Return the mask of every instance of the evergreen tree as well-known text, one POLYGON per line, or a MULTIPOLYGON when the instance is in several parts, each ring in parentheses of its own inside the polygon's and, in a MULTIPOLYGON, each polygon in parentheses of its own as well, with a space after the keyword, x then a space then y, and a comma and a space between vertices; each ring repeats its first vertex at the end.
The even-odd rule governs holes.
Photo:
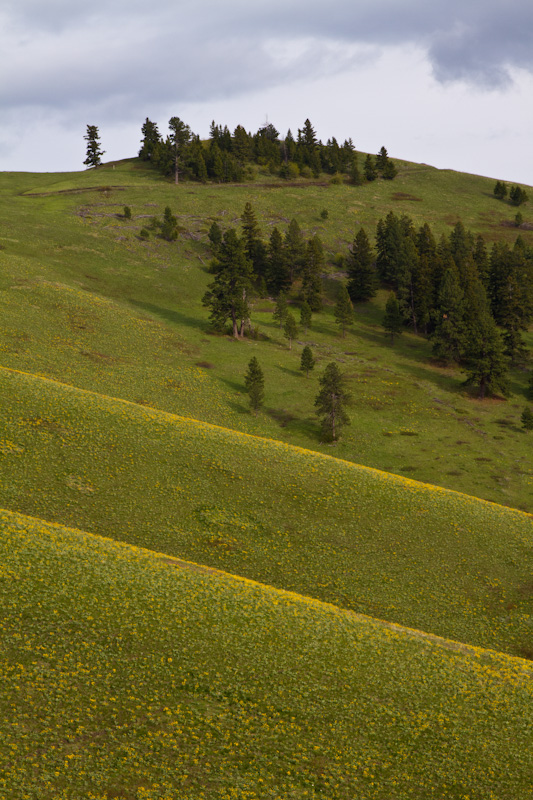
POLYGON ((208 238, 210 242, 212 251, 216 257, 222 242, 222 231, 220 227, 216 221, 213 221, 208 233, 208 238))
POLYGON ((150 161, 153 157, 154 151, 161 141, 161 137, 158 129, 157 124, 146 118, 141 130, 143 137, 140 150, 138 154, 141 159, 145 161, 150 161))
POLYGON ((314 235, 307 243, 305 250, 305 258, 302 269, 302 279, 301 296, 309 305, 313 312, 317 312, 321 310, 322 306, 322 283, 321 274, 325 266, 325 260, 322 243, 318 236, 314 235))
POLYGON ((523 411, 521 417, 522 426, 525 431, 533 430, 533 411, 530 407, 526 406, 523 411))
POLYGON ((300 324, 306 334, 311 325, 312 317, 312 310, 308 302, 304 300, 301 306, 300 311, 300 324))
POLYGON ((526 390, 526 394, 529 399, 533 400, 533 372, 532 372, 529 377, 528 386, 526 390))
POLYGON ((309 373, 314 367, 316 363, 310 346, 306 345, 302 352, 300 365, 300 369, 306 373, 306 377, 309 378, 309 373))
POLYGON ((285 293, 280 292, 277 298, 275 308, 273 314, 273 316, 279 323, 280 330, 282 328, 285 322, 287 315, 288 311, 288 307, 287 300, 285 293))
POLYGON ((323 438, 335 441, 343 425, 350 423, 345 408, 350 400, 350 396, 345 387, 345 379, 338 366, 334 361, 327 365, 323 374, 318 380, 321 388, 315 400, 316 414, 322 418, 321 423, 323 438))
POLYGON ((290 222, 284 238, 284 245, 285 261, 290 278, 291 283, 300 272, 304 262, 306 245, 304 239, 297 221, 293 218, 290 222))
POLYGON ((390 158, 387 163, 382 172, 383 179, 388 180, 392 180, 398 175, 398 170, 396 166, 390 158))
POLYGON ((366 180, 370 182, 376 180, 377 176, 377 172, 372 158, 370 154, 367 154, 365 161, 363 170, 364 174, 366 180))
POLYGON ((276 295, 281 292, 285 292, 290 288, 291 282, 289 270, 287 263, 286 252, 283 238, 277 227, 274 227, 271 233, 267 249, 266 277, 267 285, 271 292, 276 295))
POLYGON ((243 231, 243 240, 245 244, 245 249, 247 257, 252 263, 255 274, 259 277, 264 277, 266 270, 266 249, 261 241, 260 230, 251 203, 247 201, 241 219, 243 231))
POLYGON ((357 154, 354 153, 352 161, 350 167, 348 171, 349 173, 350 183, 355 186, 360 186, 363 182, 363 178, 359 169, 357 154))
POLYGON ((161 226, 161 237, 168 241, 173 241, 177 239, 178 233, 177 220, 176 216, 172 214, 171 208, 168 206, 165 208, 163 222, 161 226))
POLYGON ((343 338, 345 338, 346 332, 346 328, 354 323, 354 312, 352 303, 347 288, 344 284, 341 284, 338 292, 338 296, 334 311, 335 321, 341 328, 343 338))
POLYGON ((495 197, 502 200, 507 196, 507 188, 505 183, 498 180, 495 185, 493 192, 495 197))
POLYGON ((383 146, 380 150, 375 159, 375 166, 376 170, 380 173, 385 169, 389 159, 387 149, 383 146))
POLYGON ((464 310, 463 302, 464 294, 458 283, 456 270, 449 268, 445 271, 439 291, 437 305, 434 315, 434 330, 432 334, 432 347, 434 356, 445 363, 454 362, 460 362, 464 351, 465 341, 464 310))
POLYGON ((529 198, 527 192, 519 186, 512 186, 509 192, 509 197, 512 205, 519 206, 527 202, 529 198))
POLYGON ((391 344, 394 344, 394 337, 401 334, 403 325, 403 318, 398 301, 394 293, 391 293, 387 301, 382 325, 385 330, 391 336, 391 344))
POLYGON ((247 300, 247 294, 250 289, 252 276, 252 267, 245 253, 244 245, 239 239, 234 229, 228 229, 224 234, 218 257, 215 279, 208 287, 202 301, 203 305, 210 309, 210 319, 213 326, 216 330, 223 330, 224 326, 229 319, 232 324, 232 330, 234 338, 241 338, 244 334, 244 327, 249 317, 249 308, 247 300))
POLYGON ((500 391, 504 396, 508 393, 507 370, 507 361, 504 355, 503 342, 490 311, 486 293, 482 285, 479 281, 468 300, 471 313, 470 322, 466 331, 463 358, 464 372, 468 375, 464 385, 477 385, 479 389, 479 398, 483 399, 487 392, 493 392, 500 391))
POLYGON ((237 125, 233 133, 232 146, 233 153, 238 161, 243 164, 251 160, 253 152, 253 140, 250 134, 248 134, 243 126, 237 125))
POLYGON ((255 355, 249 362, 247 371, 245 375, 245 384, 249 397, 251 407, 254 414, 257 414, 258 409, 262 406, 264 399, 264 377, 263 372, 255 355))
POLYGON ((377 279, 374 255, 365 229, 361 227, 358 231, 348 255, 347 262, 348 281, 347 289, 352 302, 367 302, 375 295, 377 288, 377 279))
POLYGON ((84 138, 87 142, 86 157, 85 161, 83 162, 88 168, 101 166, 101 157, 105 152, 100 149, 100 141, 98 127, 93 125, 87 125, 87 131, 84 138))
POLYGON ((180 166, 185 156, 186 149, 191 139, 191 132, 190 127, 183 122, 179 117, 172 117, 169 121, 170 134, 169 138, 174 150, 174 169, 175 183, 177 184, 179 180, 180 166))
POLYGON ((292 313, 287 309, 284 326, 284 336, 288 339, 289 343, 289 349, 292 350, 292 340, 297 336, 298 330, 297 324, 295 319, 292 313))

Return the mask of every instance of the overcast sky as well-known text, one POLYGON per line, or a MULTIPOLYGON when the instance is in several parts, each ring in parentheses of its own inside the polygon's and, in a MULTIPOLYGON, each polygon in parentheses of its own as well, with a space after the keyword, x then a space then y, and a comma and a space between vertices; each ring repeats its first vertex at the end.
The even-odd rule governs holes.
POLYGON ((533 185, 531 138, 533 126, 533 0, 328 0, 156 0, 3 0, 0 9, 0 100, 2 107, 0 130, 0 170, 63 171, 84 169, 86 124, 98 125, 105 161, 137 155, 144 118, 150 117, 166 135, 168 118, 179 115, 197 133, 207 138, 211 119, 232 129, 239 123, 254 133, 268 118, 284 135, 289 127, 295 134, 308 116, 322 140, 352 138, 358 150, 376 153, 383 144, 391 156, 533 185))

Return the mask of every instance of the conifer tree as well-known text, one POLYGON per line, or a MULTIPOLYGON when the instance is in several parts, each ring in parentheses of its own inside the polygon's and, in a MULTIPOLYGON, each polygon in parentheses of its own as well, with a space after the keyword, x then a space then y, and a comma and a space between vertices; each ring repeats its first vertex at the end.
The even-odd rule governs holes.
POLYGON ((266 269, 266 249, 261 240, 260 230, 257 221, 255 213, 250 202, 246 202, 244 210, 241 219, 243 231, 243 240, 247 257, 252 263, 255 274, 259 277, 264 277, 266 269))
POLYGON ((98 127, 94 125, 87 125, 87 131, 84 138, 87 142, 86 157, 85 161, 83 162, 88 168, 101 166, 101 156, 106 152, 100 149, 100 139, 98 129, 98 127))
POLYGON ((267 249, 266 278, 268 287, 272 293, 276 295, 281 292, 286 292, 290 287, 291 281, 283 238, 277 227, 274 227, 271 233, 267 249))
POLYGON ((300 272, 304 262, 306 245, 298 222, 293 218, 290 222, 284 238, 284 247, 285 259, 289 274, 291 283, 300 272))
POLYGON ((216 256, 221 245, 222 241, 222 231, 220 227, 216 221, 213 221, 210 227, 208 234, 208 238, 210 242, 212 251, 215 256, 216 256))
POLYGON ((394 337, 401 334, 403 325, 403 317, 401 313, 399 303, 394 293, 391 293, 387 301, 382 325, 385 330, 391 337, 391 344, 394 344, 394 337))
POLYGON ((347 262, 348 281, 347 288, 352 302, 367 302, 375 295, 377 288, 377 277, 375 267, 375 261, 371 246, 365 229, 361 227, 358 231, 348 255, 347 262))
POLYGON ((437 305, 434 315, 434 329, 431 337, 434 356, 445 363, 454 362, 460 362, 464 351, 465 341, 464 310, 463 302, 464 294, 459 285, 456 270, 449 268, 445 272, 439 291, 437 305))
POLYGON ((521 417, 522 426, 525 431, 533 430, 533 410, 528 406, 526 406, 523 411, 521 417))
POLYGON ((258 409, 262 406, 264 399, 264 374, 255 355, 249 362, 247 371, 245 375, 245 384, 246 390, 249 396, 250 404, 253 412, 256 416, 258 409))
POLYGON ((161 237, 170 242, 176 240, 178 235, 177 219, 175 215, 172 214, 171 208, 167 206, 164 211, 164 215, 163 222, 161 226, 161 237))
POLYGON ((279 323, 280 330, 282 328, 285 322, 287 316, 288 310, 287 298, 284 292, 280 292, 277 298, 275 308, 273 314, 273 316, 279 323))
POLYGON ((341 284, 339 288, 337 300, 334 310, 335 321, 341 328, 343 338, 345 338, 347 327, 353 324, 354 320, 354 312, 353 307, 347 288, 344 284, 341 284))
POLYGON ((300 308, 300 324, 306 334, 311 325, 312 317, 312 310, 308 302, 304 300, 300 308))
POLYGON ((298 327, 295 319, 292 313, 288 310, 285 318, 284 329, 284 336, 288 339, 289 343, 289 349, 292 350, 292 341, 297 335, 298 331, 298 327))
POLYGON ((533 400, 533 373, 532 371, 529 377, 528 386, 526 390, 526 394, 529 399, 533 400))
POLYGON ((169 138, 174 150, 174 169, 175 183, 177 184, 179 180, 180 167, 185 157, 185 151, 191 139, 191 128, 183 122, 179 117, 172 117, 169 121, 170 134, 169 138))
POLYGON ((309 378, 309 373, 314 367, 316 363, 310 346, 306 345, 302 352, 300 365, 300 369, 306 373, 306 377, 309 378))
POLYGON ((301 296, 309 305, 313 312, 317 312, 321 310, 322 306, 322 283, 321 274, 325 265, 325 261, 322 243, 318 236, 314 235, 307 243, 305 250, 305 257, 302 268, 302 279, 301 296))
POLYGON ((366 157, 363 170, 364 172, 365 179, 370 182, 376 180, 377 176, 377 172, 372 158, 369 153, 366 157))
POLYGON ((210 309, 210 319, 213 326, 216 330, 222 330, 227 321, 231 320, 233 336, 240 339, 244 334, 244 326, 249 317, 249 310, 247 295, 251 286, 252 274, 252 266, 245 254, 244 245, 238 237, 234 229, 228 229, 224 234, 218 256, 215 279, 209 286, 202 300, 203 305, 210 309))
POLYGON ((158 129, 157 124, 146 118, 141 130, 143 137, 138 156, 143 160, 148 161, 152 160, 155 149, 161 141, 161 137, 158 129))
POLYGON ((464 365, 463 371, 468 375, 464 385, 477 385, 479 389, 478 398, 483 399, 487 393, 499 391, 504 395, 508 394, 507 366, 502 339, 490 311, 486 293, 482 284, 478 281, 468 300, 470 315, 470 321, 466 330, 464 351, 462 360, 464 365))
POLYGON ((498 180, 495 185, 493 192, 496 198, 503 200, 507 195, 507 188, 504 182, 498 180))
POLYGON ((321 425, 324 439, 336 441, 338 435, 343 425, 349 424, 349 418, 344 407, 350 402, 350 396, 345 387, 345 378, 334 361, 327 365, 323 374, 318 380, 321 388, 315 400, 316 414, 322 418, 321 425))

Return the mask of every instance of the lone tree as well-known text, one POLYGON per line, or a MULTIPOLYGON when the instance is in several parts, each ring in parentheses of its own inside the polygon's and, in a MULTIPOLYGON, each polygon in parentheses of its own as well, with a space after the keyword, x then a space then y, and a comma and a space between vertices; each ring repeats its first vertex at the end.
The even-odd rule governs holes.
POLYGON ((86 160, 83 163, 89 167, 98 167, 101 163, 101 156, 106 152, 100 149, 100 142, 98 130, 98 127, 94 125, 87 125, 87 132, 84 138, 87 142, 86 160))
POLYGON ((342 426, 350 422, 344 407, 350 402, 350 396, 345 387, 345 379, 336 363, 332 362, 327 365, 324 374, 318 379, 321 389, 315 400, 316 412, 318 416, 322 417, 321 426, 324 439, 332 441, 336 441, 339 432, 342 426))
POLYGON ((284 331, 284 335, 289 341, 289 349, 292 349, 292 341, 296 336, 298 332, 298 329, 296 321, 293 314, 288 310, 285 318, 284 331))
POLYGON ((335 321, 341 328, 343 339, 346 335, 346 328, 354 323, 354 312, 352 303, 347 288, 344 284, 341 284, 338 294, 337 302, 334 309, 335 321))
POLYGON ((314 367, 316 363, 311 350, 310 346, 306 345, 302 352, 301 358, 300 369, 306 373, 306 377, 309 377, 309 373, 314 367))
POLYGON ((179 181, 180 165, 183 161, 184 153, 191 140, 192 133, 190 127, 183 122, 179 117, 172 117, 169 121, 170 135, 169 140, 174 150, 174 176, 176 185, 179 181))
POLYGON ((402 333, 403 320, 398 301, 395 295, 392 292, 387 300, 385 313, 382 324, 386 332, 390 334, 391 338, 391 344, 394 344, 394 337, 402 333))
POLYGON ((245 375, 245 382, 246 390, 249 395, 250 404, 254 414, 257 414, 258 409, 262 406, 264 398, 264 375, 255 355, 249 362, 247 371, 245 375))
POLYGON ((228 320, 231 320, 233 335, 237 339, 243 337, 245 324, 249 317, 249 308, 247 300, 247 294, 251 287, 252 275, 252 266, 246 257, 244 245, 237 235, 234 229, 230 228, 224 233, 222 242, 215 265, 216 272, 214 280, 210 283, 202 301, 203 305, 210 309, 210 320, 215 329, 221 331, 228 320))

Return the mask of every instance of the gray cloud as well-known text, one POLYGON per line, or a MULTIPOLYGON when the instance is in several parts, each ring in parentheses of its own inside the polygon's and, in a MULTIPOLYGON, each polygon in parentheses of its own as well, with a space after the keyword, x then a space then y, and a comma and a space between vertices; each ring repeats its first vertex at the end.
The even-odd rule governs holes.
POLYGON ((233 96, 255 89, 268 88, 294 80, 334 74, 376 56, 380 49, 390 45, 420 46, 428 53, 436 79, 442 82, 464 80, 491 88, 504 87, 510 80, 513 66, 533 71, 533 49, 529 38, 533 27, 533 5, 530 0, 362 0, 331 0, 327 6, 320 0, 270 0, 264 3, 247 0, 162 0, 150 5, 143 0, 92 0, 90 5, 72 0, 19 0, 5 4, 0 14, 0 46, 4 63, 0 85, 0 99, 5 109, 35 106, 72 111, 88 107, 122 119, 149 104, 181 103, 233 96))

